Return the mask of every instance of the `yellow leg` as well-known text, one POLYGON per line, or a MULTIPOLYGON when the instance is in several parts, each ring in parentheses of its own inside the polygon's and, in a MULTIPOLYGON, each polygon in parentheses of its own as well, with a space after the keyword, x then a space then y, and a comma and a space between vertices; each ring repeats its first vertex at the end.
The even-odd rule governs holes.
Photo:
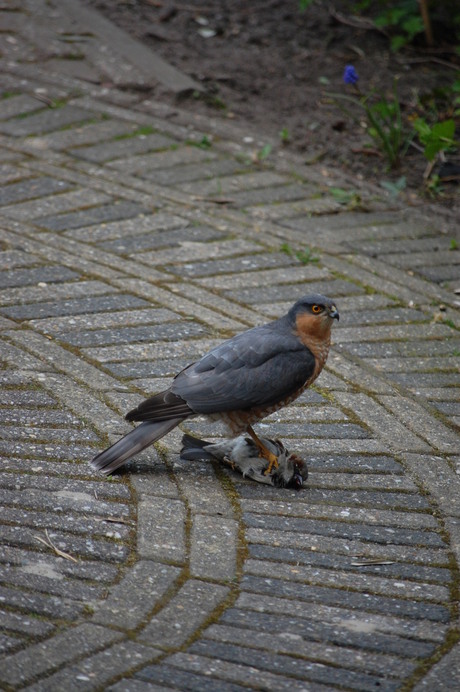
POLYGON ((278 460, 277 456, 270 451, 262 442, 258 437, 250 425, 246 428, 248 433, 256 445, 259 451, 259 456, 265 458, 269 463, 267 468, 264 472, 265 476, 271 473, 273 467, 278 468, 278 460))

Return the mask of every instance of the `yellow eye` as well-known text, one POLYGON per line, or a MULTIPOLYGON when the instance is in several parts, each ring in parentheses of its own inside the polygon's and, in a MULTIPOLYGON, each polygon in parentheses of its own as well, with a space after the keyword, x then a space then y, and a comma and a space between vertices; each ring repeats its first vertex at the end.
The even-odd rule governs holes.
POLYGON ((312 306, 312 312, 315 314, 319 314, 321 312, 322 308, 318 305, 316 305, 316 304, 312 306))

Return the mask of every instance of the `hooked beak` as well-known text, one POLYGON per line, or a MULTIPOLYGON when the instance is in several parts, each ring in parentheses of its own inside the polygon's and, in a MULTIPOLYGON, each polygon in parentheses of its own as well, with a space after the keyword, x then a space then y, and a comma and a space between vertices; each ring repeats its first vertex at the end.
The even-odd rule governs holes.
POLYGON ((332 305, 328 310, 329 317, 332 319, 337 319, 338 322, 339 320, 339 313, 335 305, 332 305))

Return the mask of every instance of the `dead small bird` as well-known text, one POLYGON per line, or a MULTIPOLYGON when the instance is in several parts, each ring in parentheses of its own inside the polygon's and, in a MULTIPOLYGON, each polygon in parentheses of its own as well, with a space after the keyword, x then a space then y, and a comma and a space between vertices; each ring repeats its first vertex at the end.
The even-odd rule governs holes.
POLYGON ((251 438, 243 436, 221 442, 213 443, 185 434, 182 439, 182 447, 179 458, 184 461, 210 461, 215 459, 240 472, 244 477, 280 488, 289 488, 300 489, 308 476, 308 470, 306 462, 295 454, 288 451, 280 440, 261 438, 263 443, 277 459, 278 464, 267 473, 268 464, 266 459, 260 456, 259 448, 251 438))

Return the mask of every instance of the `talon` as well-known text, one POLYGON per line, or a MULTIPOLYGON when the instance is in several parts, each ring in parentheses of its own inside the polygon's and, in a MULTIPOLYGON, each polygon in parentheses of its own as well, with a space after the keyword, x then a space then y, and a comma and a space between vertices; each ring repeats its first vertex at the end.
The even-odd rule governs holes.
POLYGON ((268 475, 272 472, 273 467, 278 468, 278 460, 277 456, 268 450, 265 450, 269 453, 266 455, 261 452, 261 456, 262 456, 268 460, 269 462, 267 469, 265 469, 264 474, 264 475, 268 475))
POLYGON ((249 424, 247 431, 250 436, 256 445, 259 451, 259 456, 266 459, 269 463, 267 468, 264 472, 264 475, 268 475, 272 472, 273 467, 278 468, 278 457, 267 448, 258 437, 250 425, 249 424))
POLYGON ((223 460, 233 471, 238 470, 236 465, 234 461, 229 458, 228 456, 224 456, 223 460))

